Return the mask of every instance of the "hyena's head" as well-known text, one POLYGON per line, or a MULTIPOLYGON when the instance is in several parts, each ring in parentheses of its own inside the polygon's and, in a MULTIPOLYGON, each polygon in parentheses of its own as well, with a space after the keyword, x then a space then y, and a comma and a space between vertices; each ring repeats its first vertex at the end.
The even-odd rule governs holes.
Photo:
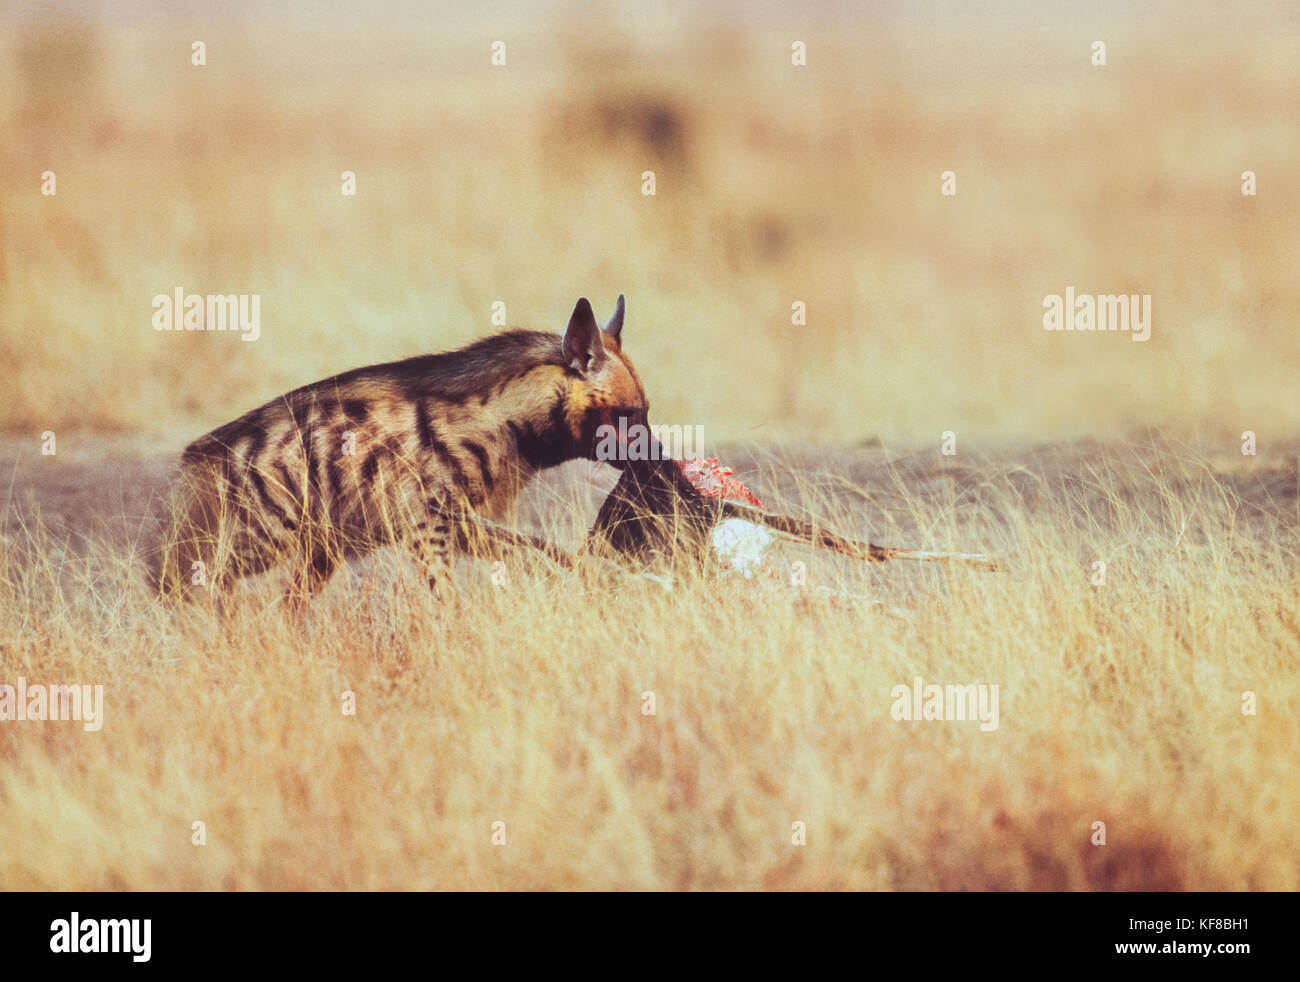
POLYGON ((637 440, 654 442, 648 427, 648 400, 638 374, 621 347, 626 298, 620 293, 613 316, 602 330, 586 297, 578 299, 563 339, 562 350, 568 371, 576 378, 567 401, 569 424, 582 456, 605 461, 621 469, 629 458, 628 445, 637 440))

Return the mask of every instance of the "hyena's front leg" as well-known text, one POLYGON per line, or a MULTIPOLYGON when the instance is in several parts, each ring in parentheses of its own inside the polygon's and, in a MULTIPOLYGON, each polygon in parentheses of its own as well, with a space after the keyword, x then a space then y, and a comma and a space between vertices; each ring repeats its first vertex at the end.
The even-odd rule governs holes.
POLYGON ((422 522, 409 534, 406 544, 419 564, 423 575, 427 578, 430 588, 440 601, 447 602, 454 598, 454 568, 452 562, 451 522, 445 517, 437 516, 422 522))

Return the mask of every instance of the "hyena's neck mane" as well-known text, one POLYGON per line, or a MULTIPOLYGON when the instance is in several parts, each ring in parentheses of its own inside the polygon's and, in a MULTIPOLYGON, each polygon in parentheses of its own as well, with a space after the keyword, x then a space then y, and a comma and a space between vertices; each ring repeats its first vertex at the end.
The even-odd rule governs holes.
POLYGON ((371 389, 397 391, 401 398, 435 417, 449 408, 483 412, 500 421, 498 439, 511 446, 517 464, 534 472, 585 455, 579 440, 574 437, 569 404, 576 375, 566 366, 560 334, 514 329, 483 338, 461 349, 362 368, 307 387, 303 392, 309 402, 321 391, 362 393, 371 389))
POLYGON ((369 382, 396 383, 407 400, 432 399, 452 404, 478 403, 499 394, 511 382, 544 365, 554 366, 563 372, 562 337, 552 333, 514 329, 486 337, 457 350, 413 357, 399 361, 359 368, 297 390, 305 394, 313 391, 345 390, 369 382))
POLYGON ((376 382, 380 387, 397 389, 404 400, 429 406, 456 407, 488 412, 502 421, 499 439, 512 445, 517 461, 534 472, 584 455, 568 420, 568 402, 574 379, 562 353, 563 339, 559 334, 514 328, 479 340, 461 349, 362 368, 307 388, 338 391, 365 390, 376 382))
POLYGON ((293 390, 200 438, 185 449, 185 461, 208 457, 222 459, 228 451, 247 440, 260 452, 279 419, 287 418, 295 430, 309 435, 322 427, 343 430, 365 422, 386 406, 389 412, 408 413, 422 447, 437 449, 467 416, 493 420, 494 437, 471 425, 477 435, 462 439, 471 463, 496 456, 492 439, 528 471, 542 469, 584 455, 567 416, 575 376, 563 361, 561 336, 539 331, 512 330, 481 339, 461 349, 358 368, 293 390))

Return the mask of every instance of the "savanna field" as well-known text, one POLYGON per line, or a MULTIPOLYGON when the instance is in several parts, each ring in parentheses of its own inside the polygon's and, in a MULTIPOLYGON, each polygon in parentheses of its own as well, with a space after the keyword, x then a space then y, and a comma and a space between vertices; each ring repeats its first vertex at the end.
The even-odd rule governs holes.
MULTIPOLYGON (((0 887, 7 889, 1295 890, 1300 887, 1300 337, 1297 13, 1280 3, 1229 15, 1209 5, 1153 7, 1138 19, 1000 13, 940 19, 889 9, 853 21, 830 7, 801 14, 583 9, 420 11, 392 4, 346 18, 267 19, 253 7, 180 17, 141 2, 119 17, 66 19, 23 6, 0 25, 0 684, 103 684, 103 729, 68 721, 0 720, 0 887), (456 347, 492 332, 495 303, 511 325, 559 331, 580 294, 606 318, 620 290, 629 298, 624 344, 649 392, 651 422, 695 427, 765 504, 885 546, 998 553, 1005 572, 903 562, 872 565, 782 544, 774 577, 585 580, 536 557, 459 564, 455 602, 440 608, 405 554, 387 550, 337 575, 301 620, 286 616, 280 572, 245 583, 225 613, 155 600, 142 571, 180 451, 190 440, 289 389, 356 366, 456 347), (1066 291, 1152 295, 1151 339, 1044 331, 1043 298, 1066 291), (260 337, 153 330, 153 297, 185 292, 260 295, 260 337), (891 689, 924 682, 999 686, 999 722, 894 720, 891 689), (1107 41, 1107 65, 1089 63, 1094 39, 1107 41), (790 65, 794 39, 807 43, 808 65, 790 65)), ((519 508, 518 525, 575 549, 614 477, 605 465, 573 462, 539 480, 519 508)))

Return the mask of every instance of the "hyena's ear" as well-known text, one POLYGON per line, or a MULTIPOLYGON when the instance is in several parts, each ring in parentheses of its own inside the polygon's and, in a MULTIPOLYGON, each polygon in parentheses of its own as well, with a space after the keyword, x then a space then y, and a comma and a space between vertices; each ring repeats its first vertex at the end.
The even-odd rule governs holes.
POLYGON ((562 353, 566 363, 580 374, 585 375, 597 371, 607 358, 601 338, 601 330, 588 300, 584 297, 578 300, 563 338, 562 353))
POLYGON ((614 338, 621 345, 621 334, 624 322, 625 306, 625 298, 621 292, 616 303, 616 309, 605 328, 605 332, 614 338))

